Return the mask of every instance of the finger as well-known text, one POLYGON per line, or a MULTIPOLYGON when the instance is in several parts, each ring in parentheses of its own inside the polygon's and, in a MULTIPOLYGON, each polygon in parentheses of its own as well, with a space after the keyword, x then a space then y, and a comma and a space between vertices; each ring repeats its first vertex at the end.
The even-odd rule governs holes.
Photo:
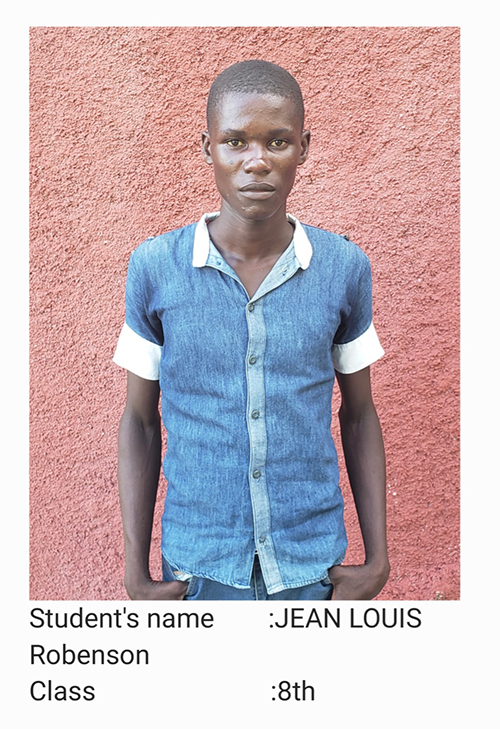
POLYGON ((329 576, 331 581, 335 580, 340 578, 346 570, 346 566, 340 565, 335 565, 329 569, 329 576))
POLYGON ((163 583, 163 585, 167 585, 167 592, 175 599, 183 599, 187 591, 188 587, 188 583, 177 581, 173 581, 175 582, 163 583))
POLYGON ((158 600, 182 600, 187 592, 187 584, 176 581, 166 582, 156 581, 151 584, 151 595, 149 599, 158 600))

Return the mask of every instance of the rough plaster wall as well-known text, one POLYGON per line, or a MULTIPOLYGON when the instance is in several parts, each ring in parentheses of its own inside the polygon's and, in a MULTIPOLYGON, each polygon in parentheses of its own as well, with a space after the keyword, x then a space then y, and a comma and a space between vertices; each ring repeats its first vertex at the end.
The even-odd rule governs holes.
MULTIPOLYGON (((349 235, 371 257, 374 280, 374 320, 387 356, 373 367, 373 389, 385 436, 388 462, 388 519, 392 573, 381 599, 459 598, 459 34, 452 28, 34 28, 31 32, 31 178, 30 319, 31 599, 124 599, 122 541, 116 478, 117 428, 125 397, 125 373, 110 362, 124 315, 124 288, 129 254, 144 238, 196 220, 203 212, 219 208, 211 173, 200 157, 200 132, 204 126, 204 101, 211 81, 220 70, 238 60, 261 57, 279 63, 294 74, 303 88, 312 143, 310 158, 300 170, 288 209, 305 222, 349 235)), ((363 558, 359 534, 344 475, 351 562, 363 558)), ((159 528, 153 538, 153 572, 159 573, 159 528)))

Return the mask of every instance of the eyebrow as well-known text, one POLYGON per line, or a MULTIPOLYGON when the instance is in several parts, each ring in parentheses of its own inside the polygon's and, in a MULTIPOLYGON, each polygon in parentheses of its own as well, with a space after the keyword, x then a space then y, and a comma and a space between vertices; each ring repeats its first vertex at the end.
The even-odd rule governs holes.
MULTIPOLYGON (((245 136, 245 132, 243 130, 231 129, 223 129, 219 132, 221 136, 234 136, 236 137, 245 136)), ((273 129, 268 132, 268 135, 274 137, 279 136, 284 134, 289 135, 293 133, 293 130, 289 128, 276 128, 278 129, 273 129)))

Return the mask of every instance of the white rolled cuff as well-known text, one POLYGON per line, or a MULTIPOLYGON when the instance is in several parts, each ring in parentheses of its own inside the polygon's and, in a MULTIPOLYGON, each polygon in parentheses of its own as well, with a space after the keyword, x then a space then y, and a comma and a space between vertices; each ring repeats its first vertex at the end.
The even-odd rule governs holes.
POLYGON ((139 335, 125 323, 122 328, 113 359, 114 363, 143 378, 149 380, 160 380, 160 363, 162 348, 157 344, 150 342, 139 335))
POLYGON ((333 349, 333 361, 335 370, 343 374, 350 374, 358 371, 370 365, 384 355, 384 351, 381 346, 373 324, 372 322, 368 329, 356 339, 350 342, 342 344, 334 344, 333 349))

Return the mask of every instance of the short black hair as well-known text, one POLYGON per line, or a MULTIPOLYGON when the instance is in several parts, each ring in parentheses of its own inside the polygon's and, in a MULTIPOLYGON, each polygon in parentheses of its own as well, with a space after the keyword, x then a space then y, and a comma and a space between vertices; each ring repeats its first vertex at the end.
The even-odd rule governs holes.
POLYGON ((208 95, 206 112, 207 118, 207 125, 210 125, 210 119, 213 112, 220 107, 221 100, 227 93, 250 93, 269 94, 292 100, 296 107, 301 120, 302 126, 304 121, 304 106, 302 93, 299 84, 289 72, 274 63, 262 60, 248 60, 231 65, 219 74, 213 82, 208 95))

